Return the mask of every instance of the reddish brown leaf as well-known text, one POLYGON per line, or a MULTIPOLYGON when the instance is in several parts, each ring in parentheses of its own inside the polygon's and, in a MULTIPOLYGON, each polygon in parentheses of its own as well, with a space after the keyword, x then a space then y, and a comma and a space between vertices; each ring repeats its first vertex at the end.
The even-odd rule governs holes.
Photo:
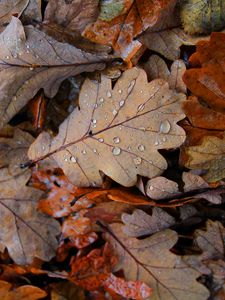
POLYGON ((225 55, 225 33, 220 33, 212 33, 209 41, 202 41, 197 44, 197 51, 190 58, 190 62, 195 68, 187 70, 184 75, 183 79, 185 83, 192 93, 199 97, 203 98, 208 104, 212 108, 219 110, 221 112, 225 112, 225 89, 224 85, 225 55))
POLYGON ((123 3, 123 7, 118 16, 117 15, 111 20, 105 20, 101 14, 96 22, 87 26, 83 33, 84 36, 93 41, 103 44, 107 44, 113 46, 117 54, 126 60, 129 61, 140 48, 142 44, 138 41, 133 41, 134 38, 149 27, 165 26, 166 28, 167 24, 161 24, 167 16, 173 12, 176 1, 172 0, 160 0, 153 2, 149 0, 127 0, 123 3))
POLYGON ((44 128, 46 117, 46 111, 47 101, 43 93, 43 92, 39 93, 29 102, 29 109, 32 115, 33 122, 33 126, 36 131, 39 132, 44 128))

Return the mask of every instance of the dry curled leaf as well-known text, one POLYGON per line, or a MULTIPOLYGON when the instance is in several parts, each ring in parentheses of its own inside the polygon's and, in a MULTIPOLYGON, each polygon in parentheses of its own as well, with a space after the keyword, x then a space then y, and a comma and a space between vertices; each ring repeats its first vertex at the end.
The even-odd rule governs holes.
MULTIPOLYGON (((103 44, 112 45, 116 53, 126 60, 129 61, 140 48, 142 44, 137 40, 132 40, 138 35, 148 28, 159 26, 165 27, 163 29, 168 26, 165 22, 165 18, 171 17, 176 3, 176 0, 160 0, 156 1, 144 0, 127 0, 114 3, 113 11, 115 16, 111 19, 105 18, 103 11, 106 10, 106 4, 108 11, 110 3, 103 3, 100 15, 96 22, 87 26, 83 33, 85 37, 93 41, 103 44)), ((112 12, 110 15, 113 16, 112 12)))
POLYGON ((98 1, 94 0, 83 1, 81 0, 74 0, 70 1, 62 0, 49 0, 46 8, 44 21, 47 23, 55 23, 62 26, 63 30, 67 31, 71 31, 82 32, 88 24, 93 22, 97 19, 98 13, 98 1))
POLYGON ((165 80, 168 81, 170 88, 176 90, 176 91, 186 93, 186 86, 183 81, 182 77, 186 69, 185 63, 181 60, 175 60, 171 66, 171 71, 169 71, 168 67, 163 59, 156 55, 152 55, 149 59, 144 65, 144 67, 148 76, 151 80, 160 78, 165 80))
POLYGON ((111 80, 103 76, 100 84, 86 79, 80 94, 80 111, 78 108, 61 124, 58 135, 53 140, 47 132, 40 134, 29 150, 29 158, 36 162, 52 156, 72 182, 79 186, 100 185, 102 180, 99 170, 117 182, 125 186, 131 186, 135 184, 138 174, 149 177, 157 176, 163 172, 167 166, 165 159, 159 154, 158 149, 166 149, 175 148, 182 144, 185 138, 184 130, 175 123, 184 117, 181 107, 181 102, 185 99, 185 95, 169 90, 167 82, 160 80, 154 80, 148 84, 146 74, 142 69, 133 68, 124 72, 112 90, 111 80), (73 128, 77 128, 76 132, 73 128))
POLYGON ((136 209, 131 215, 123 212, 122 216, 122 220, 125 225, 123 228, 124 233, 129 236, 132 237, 138 237, 155 233, 155 232, 160 231, 169 227, 175 224, 175 219, 167 213, 162 209, 157 207, 154 207, 152 211, 152 215, 150 215, 143 211, 144 210, 136 209))
POLYGON ((201 144, 196 146, 190 146, 186 151, 189 159, 185 162, 185 166, 191 169, 200 169, 204 170, 206 174, 202 177, 209 182, 218 181, 225 177, 225 134, 223 139, 211 136, 205 136, 203 139, 201 144))
POLYGON ((12 20, 5 30, 0 35, 0 101, 0 115, 1 119, 0 128, 11 119, 20 109, 26 105, 29 100, 33 98, 38 91, 43 87, 46 96, 52 98, 56 93, 61 82, 68 77, 86 71, 90 72, 104 67, 103 61, 106 60, 106 55, 93 55, 82 51, 68 44, 64 44, 57 41, 31 26, 23 27, 21 22, 13 16, 12 20))
POLYGON ((150 237, 140 240, 135 238, 131 238, 125 235, 122 230, 122 225, 118 224, 112 224, 109 229, 109 232, 105 234, 105 237, 109 242, 115 253, 118 257, 119 261, 114 270, 123 269, 126 280, 139 280, 144 282, 153 288, 153 293, 149 299, 156 300, 173 300, 177 299, 188 300, 205 300, 208 298, 209 294, 208 290, 196 280, 200 273, 189 267, 184 266, 182 259, 169 251, 177 241, 177 236, 176 232, 167 229, 155 234, 150 237))
POLYGON ((11 19, 13 14, 17 14, 18 16, 19 17, 27 6, 30 1, 31 0, 1 0, 0 5, 0 33, 3 29, 4 31, 4 26, 5 26, 9 23, 11 19))
POLYGON ((57 241, 55 236, 59 234, 59 225, 56 221, 37 211, 37 204, 42 192, 36 190, 25 185, 30 177, 30 170, 19 171, 19 164, 26 156, 27 150, 33 138, 29 134, 16 130, 14 139, 6 138, 0 139, 1 162, 0 177, 0 191, 1 195, 0 204, 0 212, 2 223, 2 228, 0 234, 0 240, 7 248, 10 256, 16 263, 21 264, 31 263, 35 257, 45 260, 49 260, 54 256, 57 245, 57 241))
POLYGON ((13 288, 12 284, 8 282, 0 280, 0 294, 1 300, 24 300, 22 299, 31 300, 36 300, 41 299, 47 296, 47 293, 39 288, 34 286, 28 285, 21 286, 16 288, 13 288))

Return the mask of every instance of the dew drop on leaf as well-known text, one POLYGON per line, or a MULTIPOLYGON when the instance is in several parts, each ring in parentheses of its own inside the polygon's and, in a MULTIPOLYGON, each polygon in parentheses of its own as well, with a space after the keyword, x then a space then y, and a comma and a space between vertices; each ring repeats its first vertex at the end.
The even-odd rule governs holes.
POLYGON ((98 141, 102 143, 104 142, 104 139, 103 138, 99 138, 98 141))
POLYGON ((168 134, 171 128, 171 126, 168 120, 165 120, 161 122, 160 127, 160 133, 165 133, 166 134, 167 132, 168 134))
POLYGON ((138 150, 142 152, 145 150, 144 144, 143 146, 142 144, 138 146, 138 150))
POLYGON ((124 106, 125 102, 126 101, 122 100, 119 102, 119 105, 120 107, 124 106))
POLYGON ((117 110, 115 108, 112 113, 114 116, 117 114, 117 110))
POLYGON ((140 165, 142 161, 143 160, 139 157, 135 157, 133 160, 135 165, 140 165))
POLYGON ((107 91, 107 95, 106 93, 107 97, 111 98, 112 96, 111 92, 109 91, 107 91))
POLYGON ((113 140, 114 143, 116 144, 120 143, 120 138, 118 137, 114 137, 113 140))
POLYGON ((104 98, 102 97, 100 98, 99 99, 99 103, 103 103, 104 102, 104 98))
POLYGON ((117 156, 120 155, 121 151, 122 150, 118 147, 114 147, 112 151, 113 155, 117 156))
POLYGON ((76 163, 77 163, 77 159, 73 156, 71 156, 70 159, 71 162, 76 163))
POLYGON ((120 95, 121 93, 122 95, 122 90, 121 89, 118 91, 120 95))
POLYGON ((128 88, 128 94, 131 92, 134 86, 136 81, 134 80, 133 80, 129 83, 128 88))
POLYGON ((145 107, 145 106, 146 105, 142 104, 138 106, 138 111, 142 111, 145 107))

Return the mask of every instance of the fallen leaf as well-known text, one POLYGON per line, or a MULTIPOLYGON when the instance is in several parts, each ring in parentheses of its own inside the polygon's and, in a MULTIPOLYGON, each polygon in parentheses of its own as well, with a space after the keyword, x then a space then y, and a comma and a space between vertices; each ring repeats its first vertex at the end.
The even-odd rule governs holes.
POLYGON ((41 12, 42 1, 40 0, 30 0, 27 6, 22 14, 21 18, 23 23, 29 24, 27 23, 30 23, 31 24, 35 22, 40 23, 42 20, 42 10, 41 12))
POLYGON ((201 145, 195 146, 191 146, 186 149, 186 152, 188 156, 188 160, 185 162, 185 166, 190 169, 201 169, 205 171, 205 175, 203 177, 206 181, 210 182, 219 181, 225 177, 225 136, 221 139, 211 136, 207 136, 203 138, 201 145))
POLYGON ((147 213, 142 210, 138 209, 135 209, 132 214, 123 213, 122 216, 122 220, 125 225, 123 228, 123 232, 127 235, 131 237, 138 237, 155 233, 155 232, 162 231, 160 230, 168 228, 171 226, 175 224, 175 219, 163 210, 161 208, 155 207, 154 207, 152 211, 152 215, 147 214, 147 213))
POLYGON ((225 27, 225 6, 223 0, 211 0, 207 1, 203 0, 188 0, 181 3, 181 9, 180 14, 184 29, 184 30, 190 34, 201 34, 206 33, 204 34, 210 33, 213 31, 218 31, 225 27))
POLYGON ((27 133, 17 130, 13 139, 0 138, 1 163, 0 174, 0 191, 1 195, 0 204, 0 212, 2 223, 2 228, 0 234, 0 241, 7 247, 9 254, 14 261, 19 264, 24 264, 31 263, 35 257, 45 260, 49 260, 54 256, 57 243, 55 236, 59 234, 59 225, 56 221, 37 211, 37 204, 42 192, 27 186, 25 186, 31 175, 29 170, 23 171, 18 167, 20 163, 26 156, 27 150, 33 138, 27 133))
POLYGON ((34 163, 50 157, 54 159, 73 183, 79 186, 101 185, 102 179, 99 170, 117 182, 125 186, 133 186, 137 180, 137 174, 151 178, 160 174, 168 167, 164 158, 159 154, 158 149, 168 149, 175 148, 182 144, 185 138, 184 131, 176 123, 184 117, 180 104, 185 98, 184 94, 178 94, 168 89, 168 84, 162 80, 154 80, 148 84, 146 74, 142 69, 133 68, 124 72, 112 90, 110 78, 102 77, 100 85, 87 79, 83 85, 80 95, 80 109, 75 109, 71 115, 61 124, 58 134, 53 140, 47 132, 40 134, 29 150, 29 157, 34 163), (78 132, 70 129, 71 128, 79 128, 78 132), (42 145, 46 145, 45 150, 42 145))
POLYGON ((33 98, 38 91, 43 88, 46 96, 52 98, 56 93, 61 82, 68 77, 86 71, 90 72, 105 67, 103 62, 107 59, 106 55, 93 55, 89 53, 85 53, 78 49, 68 44, 63 44, 58 42, 37 29, 30 26, 23 27, 21 23, 17 18, 13 17, 12 20, 5 30, 0 35, 0 45, 1 49, 0 56, 0 97, 1 109, 0 113, 1 119, 0 123, 1 127, 6 123, 23 107, 27 104, 29 100, 33 98))
POLYGON ((151 80, 160 78, 165 80, 168 81, 170 89, 173 89, 179 92, 187 93, 186 92, 186 86, 183 81, 182 77, 186 69, 185 63, 181 60, 175 60, 171 66, 171 71, 169 71, 168 67, 163 59, 156 55, 152 55, 149 59, 144 65, 144 68, 148 76, 151 80))
POLYGON ((153 289, 153 294, 151 295, 151 299, 156 300, 171 300, 180 299, 187 300, 191 299, 194 300, 207 299, 209 295, 208 290, 196 280, 200 273, 189 267, 185 267, 180 257, 169 251, 177 241, 177 236, 176 232, 167 229, 157 233, 147 238, 140 240, 126 236, 122 230, 122 225, 114 223, 115 224, 110 225, 109 230, 105 235, 106 240, 109 242, 115 253, 118 256, 119 262, 114 269, 115 270, 123 269, 125 275, 125 279, 134 281, 137 280, 143 281, 153 289))
POLYGON ((98 1, 94 0, 90 0, 86 1, 78 0, 67 1, 63 0, 49 0, 45 12, 44 22, 49 23, 55 23, 62 26, 63 30, 68 31, 73 31, 81 33, 85 28, 88 24, 93 22, 97 19, 99 10, 98 7, 98 1))
POLYGON ((201 104, 196 96, 192 96, 188 98, 188 101, 185 101, 183 105, 183 110, 184 108, 185 113, 189 120, 192 126, 204 129, 211 130, 218 130, 225 131, 225 114, 221 113, 201 104))
POLYGON ((110 45, 114 48, 116 54, 128 61, 134 56, 141 47, 141 43, 137 40, 132 40, 138 35, 148 28, 151 27, 155 28, 158 26, 163 26, 163 29, 167 28, 167 23, 165 19, 169 19, 173 13, 176 2, 175 0, 161 0, 153 2, 148 0, 143 1, 137 0, 127 0, 122 2, 115 1, 114 3, 103 3, 101 8, 100 15, 96 22, 87 26, 83 33, 83 36, 98 43, 110 45), (109 9, 109 5, 114 5, 114 13, 117 7, 117 11, 115 14, 115 18, 112 13, 109 20, 104 14, 107 5, 109 9))
POLYGON ((225 109, 225 93, 224 80, 225 58, 225 33, 216 32, 211 34, 209 41, 202 41, 197 43, 197 47, 196 52, 191 56, 189 60, 191 64, 194 68, 187 70, 184 74, 183 79, 189 90, 195 95, 201 98, 212 108, 216 110, 224 113, 225 109))
POLYGON ((121 295, 127 299, 133 299, 142 300, 147 298, 151 295, 152 291, 153 290, 144 283, 139 281, 130 281, 126 282, 123 278, 119 278, 112 274, 110 274, 110 276, 104 281, 103 285, 107 290, 112 291, 120 295, 121 295))
POLYGON ((153 199, 158 200, 174 197, 178 196, 180 194, 177 183, 164 177, 160 176, 149 180, 148 181, 145 189, 148 196, 153 199))
POLYGON ((221 222, 216 221, 214 222, 210 220, 208 220, 206 224, 206 230, 200 230, 200 229, 195 231, 195 240, 203 252, 201 255, 201 260, 214 259, 224 259, 225 253, 224 243, 225 237, 225 230, 221 222))
POLYGON ((36 300, 41 299, 47 296, 47 293, 39 288, 34 286, 28 285, 21 286, 16 288, 13 288, 11 283, 6 282, 1 280, 0 283, 0 296, 2 300, 24 300, 22 299, 31 300, 36 300))
POLYGON ((173 61, 180 58, 180 48, 182 45, 186 45, 191 46, 195 44, 195 40, 194 42, 189 36, 185 34, 183 30, 179 28, 172 28, 174 29, 170 29, 157 32, 147 32, 141 35, 142 36, 138 39, 148 48, 156 52, 173 61))
POLYGON ((46 119, 46 112, 47 102, 46 98, 43 93, 42 91, 41 93, 39 93, 29 102, 28 107, 30 108, 28 108, 32 116, 32 123, 33 127, 36 132, 40 132, 44 127, 46 119))
POLYGON ((20 17, 22 13, 27 6, 30 1, 31 0, 1 0, 0 7, 0 32, 4 30, 5 26, 9 23, 11 19, 13 14, 17 14, 19 18, 20 17))

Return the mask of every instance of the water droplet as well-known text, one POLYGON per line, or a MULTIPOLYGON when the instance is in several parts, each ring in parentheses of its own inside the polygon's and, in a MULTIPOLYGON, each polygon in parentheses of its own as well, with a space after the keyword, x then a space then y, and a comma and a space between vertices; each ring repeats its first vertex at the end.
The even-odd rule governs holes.
POLYGON ((103 103, 104 102, 104 98, 102 97, 100 98, 99 99, 99 103, 103 103))
POLYGON ((29 49, 31 47, 29 45, 25 45, 27 46, 25 47, 29 49))
POLYGON ((133 80, 129 83, 128 88, 128 94, 131 92, 134 86, 136 81, 134 80, 133 80))
POLYGON ((42 150, 45 150, 45 146, 42 146, 42 150))
POLYGON ((82 154, 85 154, 83 155, 87 154, 86 150, 82 150, 82 154))
POLYGON ((139 157, 135 157, 133 160, 135 165, 140 165, 142 161, 143 160, 139 157))
POLYGON ((122 130, 122 126, 119 126, 119 130, 122 130))
POLYGON ((117 114, 117 110, 115 108, 112 113, 114 116, 117 114))
POLYGON ((159 142, 157 140, 154 144, 155 146, 159 145, 159 142))
POLYGON ((122 150, 118 147, 114 147, 112 151, 113 155, 117 156, 120 155, 121 151, 122 150))
POLYGON ((143 91, 143 90, 141 90, 140 92, 142 95, 143 91))
POLYGON ((70 159, 71 162, 76 163, 77 163, 77 159, 73 156, 71 156, 70 159))
POLYGON ((146 128, 144 127, 139 127, 139 130, 146 131, 146 128))
POLYGON ((104 139, 103 138, 99 138, 98 141, 102 143, 103 141, 104 143, 104 139))
POLYGON ((152 164, 154 163, 150 160, 149 163, 152 164))
POLYGON ((9 56, 7 56, 4 58, 8 60, 9 58, 9 56))
POLYGON ((165 142, 167 141, 167 138, 165 137, 164 136, 162 140, 164 141, 162 142, 165 142))
POLYGON ((120 107, 124 106, 125 102, 126 101, 122 100, 119 102, 119 105, 120 107))
POLYGON ((152 191, 154 188, 155 187, 151 186, 148 188, 152 191))
POLYGON ((35 69, 32 67, 30 67, 29 70, 33 71, 35 69))
POLYGON ((120 138, 118 137, 114 137, 113 140, 114 143, 116 144, 120 143, 120 138))
POLYGON ((29 50, 26 50, 26 53, 29 54, 30 53, 29 50))
POLYGON ((165 134, 169 133, 169 132, 171 128, 171 126, 168 120, 165 120, 161 122, 160 127, 160 131, 161 133, 165 133, 165 134))
POLYGON ((38 58, 40 57, 36 54, 35 57, 38 58))
POLYGON ((142 152, 145 150, 145 146, 141 144, 141 145, 138 146, 138 150, 142 152))
POLYGON ((108 90, 106 94, 107 96, 107 97, 111 98, 112 97, 112 93, 109 91, 108 90))
POLYGON ((64 161, 67 162, 69 160, 66 158, 64 158, 64 161))
POLYGON ((122 94, 122 90, 120 89, 118 90, 119 94, 122 94))
POLYGON ((145 107, 145 106, 146 105, 142 104, 138 106, 138 111, 142 111, 145 107))
POLYGON ((92 121, 93 124, 96 124, 97 122, 96 118, 95 120, 94 118, 92 121))
POLYGON ((17 141, 17 144, 22 144, 22 142, 21 141, 17 141))
POLYGON ((92 150, 94 151, 92 152, 97 153, 97 150, 95 149, 92 150))
POLYGON ((18 56, 16 52, 13 56, 15 58, 19 57, 18 56))

